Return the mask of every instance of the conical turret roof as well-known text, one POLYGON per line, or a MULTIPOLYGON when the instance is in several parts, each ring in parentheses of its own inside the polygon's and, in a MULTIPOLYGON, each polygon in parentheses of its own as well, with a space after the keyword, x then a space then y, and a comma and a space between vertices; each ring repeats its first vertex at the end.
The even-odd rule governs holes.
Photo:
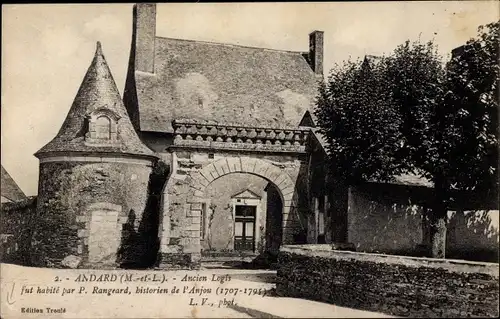
POLYGON ((101 44, 97 41, 97 48, 94 56, 66 118, 56 137, 34 155, 40 158, 55 153, 72 153, 76 152, 93 153, 117 153, 146 156, 154 156, 153 152, 143 144, 134 129, 102 51, 101 44), (92 145, 85 141, 89 128, 88 118, 91 113, 98 110, 110 111, 116 115, 118 119, 116 127, 116 141, 108 145, 92 145))

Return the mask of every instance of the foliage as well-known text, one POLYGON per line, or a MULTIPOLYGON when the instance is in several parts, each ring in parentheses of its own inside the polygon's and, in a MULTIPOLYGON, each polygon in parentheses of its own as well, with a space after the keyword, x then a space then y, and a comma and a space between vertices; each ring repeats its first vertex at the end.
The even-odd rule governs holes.
POLYGON ((498 190, 498 146, 499 77, 500 73, 499 56, 499 21, 479 28, 479 36, 471 40, 464 46, 456 50, 455 57, 447 64, 447 78, 445 99, 440 111, 442 126, 447 128, 442 137, 442 142, 450 146, 442 155, 446 169, 446 177, 454 188, 469 190, 477 189, 484 190, 498 190))
POLYGON ((434 197, 429 201, 431 229, 432 255, 436 257, 444 257, 446 225, 446 212, 456 190, 476 191, 490 197, 498 194, 498 146, 499 48, 499 21, 479 28, 478 37, 469 41, 463 46, 454 50, 452 60, 444 65, 433 42, 424 43, 407 41, 377 63, 366 58, 362 64, 349 61, 333 69, 326 83, 321 85, 315 113, 321 132, 328 142, 328 150, 334 174, 348 185, 355 185, 366 180, 386 181, 402 173, 415 173, 434 182, 434 197))
POLYGON ((355 184, 361 181, 370 179, 389 180, 394 172, 400 169, 399 161, 395 156, 399 147, 401 136, 399 129, 401 118, 396 112, 390 96, 384 86, 386 80, 380 68, 360 69, 356 63, 350 61, 342 66, 338 66, 332 71, 327 84, 321 85, 318 106, 315 111, 320 129, 328 141, 328 150, 332 157, 333 167, 337 176, 341 177, 349 184, 355 184))
MULTIPOLYGON (((416 173, 431 180, 447 193, 451 189, 466 189, 488 188, 496 180, 498 155, 498 78, 499 74, 498 55, 498 22, 480 28, 478 38, 470 40, 460 56, 455 56, 446 66, 438 54, 434 43, 406 42, 398 47, 388 56, 375 63, 365 59, 364 63, 348 61, 332 70, 327 82, 321 85, 315 113, 321 130, 328 142, 328 150, 336 173, 350 185, 369 180, 386 181, 401 173, 416 173)), ((446 200, 447 194, 442 194, 442 199, 446 200)))

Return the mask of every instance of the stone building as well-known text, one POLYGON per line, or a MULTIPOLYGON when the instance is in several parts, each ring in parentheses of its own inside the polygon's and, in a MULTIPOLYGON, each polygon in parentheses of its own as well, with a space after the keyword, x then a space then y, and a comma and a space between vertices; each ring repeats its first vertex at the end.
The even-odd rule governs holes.
POLYGON ((203 256, 255 256, 261 254, 275 254, 282 244, 352 242, 360 248, 363 237, 353 237, 352 218, 365 209, 361 204, 358 213, 352 210, 354 192, 333 183, 325 168, 326 154, 322 138, 316 130, 312 113, 319 81, 323 79, 323 31, 313 31, 303 42, 310 45, 308 51, 296 52, 160 37, 156 35, 156 4, 138 4, 134 6, 132 43, 123 100, 120 96, 99 44, 92 62, 63 124, 56 137, 35 154, 40 159, 40 175, 32 250, 33 264, 58 267, 67 256, 76 256, 83 267, 196 267, 203 256))
POLYGON ((295 52, 156 37, 156 4, 139 4, 134 7, 132 45, 124 95, 121 99, 99 44, 92 62, 63 124, 56 137, 35 154, 40 159, 40 170, 36 232, 32 241, 36 263, 58 266, 66 256, 78 256, 84 266, 152 266, 167 267, 174 264, 197 265, 202 254, 253 256, 263 252, 276 252, 283 243, 305 242, 305 216, 309 208, 307 196, 307 151, 309 128, 298 126, 305 112, 313 107, 318 81, 323 75, 323 31, 314 31, 309 36, 309 52, 295 52))
POLYGON ((23 191, 21 189, 8 173, 2 165, 1 168, 1 188, 0 186, 1 194, 1 203, 8 202, 14 202, 24 200, 27 198, 23 191))

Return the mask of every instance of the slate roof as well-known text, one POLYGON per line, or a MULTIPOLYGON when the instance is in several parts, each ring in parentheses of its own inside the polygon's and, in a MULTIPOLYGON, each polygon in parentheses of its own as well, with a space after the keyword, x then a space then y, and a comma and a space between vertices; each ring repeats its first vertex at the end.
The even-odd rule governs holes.
POLYGON ((36 207, 37 196, 30 196, 14 202, 8 202, 2 203, 2 204, 1 208, 3 213, 10 213, 8 212, 16 213, 23 209, 27 207, 32 207, 34 210, 36 207))
POLYGON ((426 178, 413 174, 400 174, 402 175, 395 176, 395 180, 390 182, 392 184, 411 186, 432 187, 433 187, 433 183, 426 179, 426 178))
POLYGON ((309 127, 314 128, 317 126, 318 120, 313 110, 307 110, 304 114, 299 123, 299 126, 309 127))
POLYGON ((14 202, 26 199, 26 195, 24 193, 8 173, 1 165, 1 196, 9 200, 14 202))
POLYGON ((306 109, 312 109, 317 92, 317 78, 302 53, 206 42, 155 37, 154 75, 136 70, 135 74, 141 131, 172 132, 171 120, 175 119, 202 119, 213 120, 221 123, 230 122, 248 126, 269 127, 277 128, 286 127, 297 127, 306 109))
POLYGON ((94 57, 87 71, 72 105, 66 118, 56 137, 34 155, 41 158, 45 153, 62 152, 122 153, 127 154, 153 156, 153 152, 143 144, 135 132, 102 51, 100 43, 98 42, 94 57), (118 143, 106 146, 88 146, 84 142, 88 124, 86 118, 89 113, 101 108, 106 108, 114 112, 119 116, 117 133, 118 143))
POLYGON ((328 156, 329 152, 327 150, 327 141, 324 135, 319 132, 320 129, 318 128, 311 128, 311 132, 310 136, 312 136, 323 150, 325 152, 328 156))

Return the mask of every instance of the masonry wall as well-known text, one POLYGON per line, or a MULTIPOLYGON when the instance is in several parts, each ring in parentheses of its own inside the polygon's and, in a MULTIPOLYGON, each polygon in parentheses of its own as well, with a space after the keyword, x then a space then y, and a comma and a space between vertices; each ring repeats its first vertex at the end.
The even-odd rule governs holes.
POLYGON ((4 263, 11 263, 23 265, 30 265, 30 254, 32 231, 32 225, 33 219, 36 209, 36 196, 19 202, 14 202, 2 203, 1 210, 0 237, 0 260, 4 263))
POLYGON ((446 254, 447 258, 451 258, 493 262, 499 262, 499 210, 480 210, 476 211, 448 211, 448 220, 446 244, 446 254))
MULTIPOLYGON (((402 192, 402 187, 390 186, 385 186, 386 190, 379 191, 385 187, 378 184, 376 192, 374 187, 352 188, 349 193, 348 228, 348 241, 356 246, 356 251, 363 252, 382 253, 413 256, 418 256, 423 254, 421 245, 426 244, 426 226, 422 201, 426 193, 421 190, 408 188, 402 192)), ((498 210, 462 211, 450 211, 448 213, 448 219, 446 241, 446 257, 451 258, 477 261, 498 262, 499 228, 498 210)))
POLYGON ((40 164, 39 191, 36 228, 38 234, 35 239, 33 254, 36 264, 57 267, 65 257, 72 255, 80 257, 83 265, 96 264, 105 267, 115 267, 121 264, 132 264, 143 259, 150 243, 145 235, 148 228, 147 219, 142 216, 153 214, 148 205, 148 191, 151 168, 145 165, 122 163, 106 163, 53 162, 40 164), (89 251, 89 247, 100 247, 99 243, 106 244, 101 255, 99 251, 89 251), (99 239, 101 231, 114 232, 114 236, 99 239), (96 227, 103 224, 107 224, 104 230, 99 231, 96 227), (89 244, 97 241, 96 245, 89 244), (89 261, 89 254, 93 256, 89 261))
POLYGON ((328 247, 287 246, 281 249, 278 260, 279 266, 277 273, 277 292, 279 296, 311 299, 341 306, 407 317, 498 317, 499 313, 498 308, 499 292, 498 275, 499 271, 498 264, 383 255, 358 253, 332 250, 328 247))
POLYGON ((416 254, 418 245, 422 243, 422 208, 416 205, 412 205, 411 201, 403 199, 400 200, 387 197, 376 197, 366 189, 361 189, 351 188, 349 195, 348 224, 348 242, 352 243, 356 247, 356 251, 364 252, 385 253, 393 254, 412 255, 416 254))

